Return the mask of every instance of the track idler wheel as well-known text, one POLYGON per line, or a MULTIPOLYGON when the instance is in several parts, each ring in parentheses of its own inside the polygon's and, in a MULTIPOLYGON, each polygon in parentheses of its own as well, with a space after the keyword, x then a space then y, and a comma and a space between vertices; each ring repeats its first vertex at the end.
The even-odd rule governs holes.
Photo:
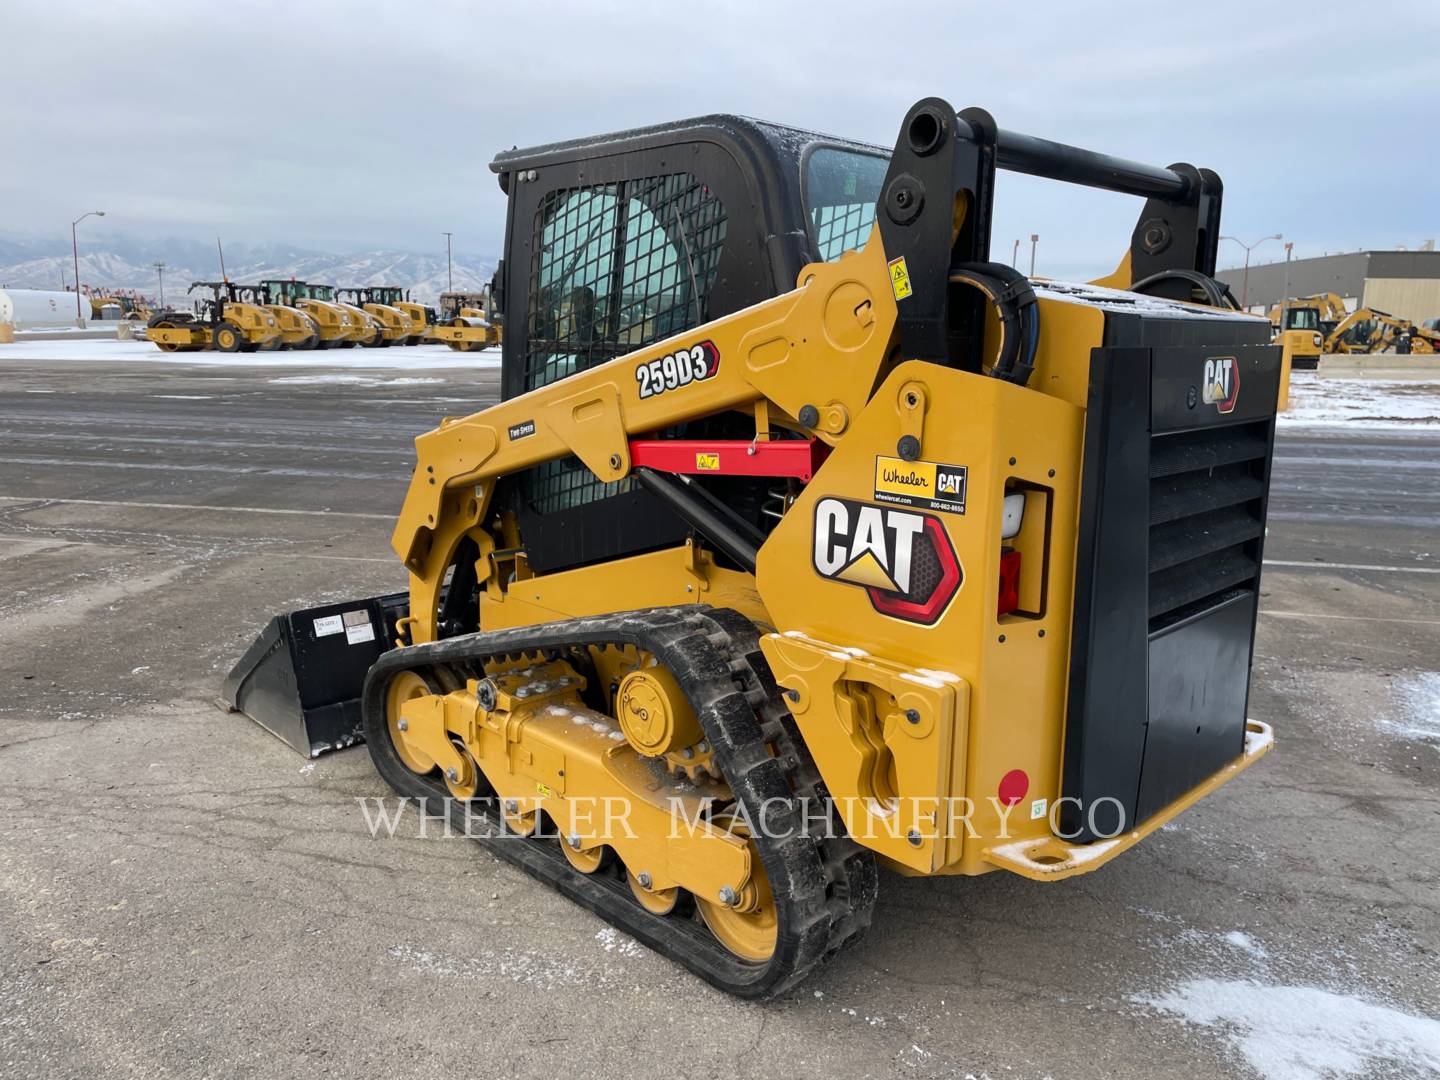
POLYGON ((597 845, 588 849, 581 848, 582 841, 578 835, 559 837, 560 848, 567 861, 578 871, 585 874, 593 874, 603 866, 606 849, 605 845, 597 845))
POLYGON ((680 891, 679 887, 657 890, 650 889, 649 874, 642 872, 638 875, 632 871, 626 870, 626 878, 632 893, 639 905, 652 914, 663 916, 671 914, 675 909, 679 901, 680 891))
POLYGON ((411 745, 406 736, 408 724, 401 714, 401 707, 406 701, 423 697, 436 692, 417 672, 405 671, 397 675, 387 689, 386 710, 391 741, 397 754, 406 767, 418 775, 427 775, 436 765, 436 761, 417 746, 411 745))
MULTIPOLYGON (((778 924, 775 902, 753 838, 750 842, 751 864, 750 879, 736 896, 728 887, 717 898, 695 897, 702 919, 722 945, 737 956, 750 962, 764 962, 772 956, 776 948, 778 924)), ((717 828, 725 828, 734 835, 750 837, 750 828, 737 820, 718 816, 713 823, 717 828)))

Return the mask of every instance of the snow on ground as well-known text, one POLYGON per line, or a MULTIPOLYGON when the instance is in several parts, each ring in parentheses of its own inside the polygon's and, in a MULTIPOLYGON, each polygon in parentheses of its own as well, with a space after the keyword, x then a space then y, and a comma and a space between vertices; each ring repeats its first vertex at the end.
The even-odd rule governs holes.
POLYGON ((1400 706, 1400 716, 1381 719, 1382 726, 1402 737, 1428 743, 1440 749, 1440 672, 1424 672, 1398 680, 1392 684, 1392 694, 1400 706))
POLYGON ((1186 1024, 1217 1030, 1256 1073, 1268 1080, 1322 1080, 1344 1076, 1424 1077, 1440 1073, 1440 1021, 1409 1014, 1371 1001, 1304 986, 1266 985, 1253 980, 1191 979, 1161 995, 1136 997, 1136 1002, 1175 1016, 1186 1024))
POLYGON ((1310 372, 1292 373, 1289 410, 1279 415, 1280 425, 1311 426, 1353 425, 1429 429, 1440 428, 1440 382, 1428 373, 1414 379, 1392 378, 1339 377, 1310 372))
POLYGON ((326 374, 324 375, 301 375, 277 377, 267 380, 273 384, 304 385, 337 384, 368 386, 389 386, 435 384, 442 384, 447 380, 436 377, 404 377, 388 379, 367 376, 338 374, 326 374))
POLYGON ((354 370, 428 370, 441 369, 470 370, 500 367, 500 349, 493 348, 479 352, 459 352, 442 345, 396 346, 378 349, 344 349, 242 353, 197 352, 193 353, 165 353, 149 342, 102 339, 80 339, 27 342, 0 346, 0 366, 6 361, 50 360, 84 362, 154 362, 212 367, 335 368, 354 370))

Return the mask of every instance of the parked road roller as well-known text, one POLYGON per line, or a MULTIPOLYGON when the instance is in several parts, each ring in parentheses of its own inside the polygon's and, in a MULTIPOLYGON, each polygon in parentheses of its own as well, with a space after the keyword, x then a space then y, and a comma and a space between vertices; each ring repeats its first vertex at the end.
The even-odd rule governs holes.
POLYGON ((501 343, 502 338, 501 319, 496 311, 490 289, 477 292, 447 292, 441 294, 435 323, 430 336, 457 351, 479 351, 501 343))
POLYGON ((412 332, 412 323, 408 314, 396 307, 373 299, 369 288, 353 287, 336 289, 336 299, 368 314, 380 328, 379 338, 361 342, 366 345, 383 347, 395 344, 404 344, 412 332))
POLYGON ((274 315, 280 331, 280 337, 271 343, 270 348, 308 350, 317 348, 320 341, 319 325, 313 315, 283 302, 275 295, 266 283, 256 285, 237 285, 232 287, 231 293, 236 299, 263 307, 274 315))
POLYGON ((357 318, 347 307, 321 297, 324 287, 312 286, 306 282, 293 279, 264 279, 261 284, 275 301, 301 310, 315 321, 320 339, 316 347, 321 349, 352 346, 363 337, 367 338, 373 333, 369 322, 357 318))
POLYGON ((277 347, 281 340, 281 330, 276 315, 261 304, 246 302, 237 298, 235 285, 229 281, 193 282, 187 290, 187 294, 199 289, 209 290, 211 295, 197 299, 193 311, 165 310, 152 315, 147 324, 147 337, 163 351, 197 351, 209 348, 224 352, 255 351, 259 349, 277 347))
POLYGON ((436 322, 436 309, 411 300, 409 290, 394 286, 374 286, 356 290, 365 302, 385 305, 403 312, 410 320, 410 334, 396 343, 408 345, 417 345, 430 338, 430 329, 436 322))
POLYGON ((307 755, 364 739, 376 769, 397 795, 449 816, 498 855, 721 989, 751 999, 782 993, 854 941, 871 924, 882 867, 912 877, 1010 872, 1043 884, 1098 870, 1258 760, 1273 745, 1270 727, 1246 717, 1281 359, 1266 320, 1232 309, 1213 278, 1223 189, 1217 173, 1183 163, 1160 168, 1000 129, 988 113, 928 97, 910 109, 889 149, 724 115, 500 154, 491 166, 508 198, 506 254, 494 295, 505 315, 500 402, 424 433, 391 543, 410 581, 407 592, 288 612, 271 621, 225 682, 223 697, 307 755), (1007 170, 1135 196, 1145 201, 1118 268, 1089 284, 1029 278, 989 257, 996 177, 1007 170))

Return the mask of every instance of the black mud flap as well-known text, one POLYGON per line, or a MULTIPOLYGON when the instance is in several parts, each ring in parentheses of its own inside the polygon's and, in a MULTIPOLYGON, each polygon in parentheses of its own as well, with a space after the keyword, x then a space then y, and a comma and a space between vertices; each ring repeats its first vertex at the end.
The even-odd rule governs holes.
POLYGON ((360 698, 366 674, 377 658, 394 646, 396 621, 408 614, 408 593, 398 593, 278 614, 271 620, 225 679, 221 691, 222 704, 233 712, 242 712, 307 758, 363 742, 360 698))

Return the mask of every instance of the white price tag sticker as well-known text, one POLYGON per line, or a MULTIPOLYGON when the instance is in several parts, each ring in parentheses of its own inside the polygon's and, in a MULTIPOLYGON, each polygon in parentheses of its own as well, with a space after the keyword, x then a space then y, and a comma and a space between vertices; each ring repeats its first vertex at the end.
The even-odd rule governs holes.
POLYGON ((317 638, 340 633, 346 629, 342 616, 337 615, 314 619, 314 632, 317 638))

